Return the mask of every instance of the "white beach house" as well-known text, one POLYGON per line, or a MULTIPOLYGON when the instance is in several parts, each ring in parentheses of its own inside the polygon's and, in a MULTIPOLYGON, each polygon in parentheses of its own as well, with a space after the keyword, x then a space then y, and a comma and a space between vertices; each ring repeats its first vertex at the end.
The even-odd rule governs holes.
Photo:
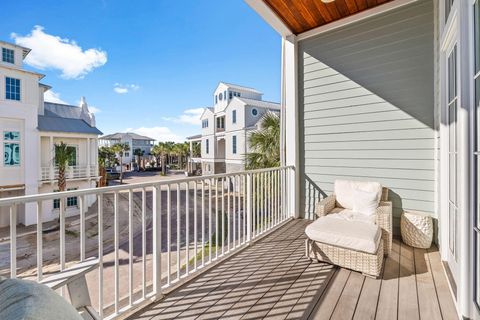
MULTIPOLYGON (((39 82, 44 76, 23 68, 23 60, 31 50, 6 42, 0 41, 1 52, 0 69, 0 137, 4 158, 0 165, 0 198, 41 193, 57 192, 57 182, 58 170, 55 165, 55 143, 64 142, 75 151, 67 170, 67 188, 73 190, 95 187, 98 176, 97 157, 97 137, 102 133, 95 127, 95 116, 89 111, 86 101, 82 99, 79 107, 54 103, 44 102, 43 95, 50 87, 39 82)), ((43 202, 43 220, 48 221, 58 218, 59 200, 43 202)), ((37 218, 33 207, 28 205, 19 209, 18 222, 27 225, 35 223, 37 218)), ((67 214, 78 214, 78 197, 70 197, 67 203, 67 214)), ((8 215, 3 210, 0 216, 0 226, 9 225, 8 215)), ((86 206, 90 205, 94 199, 86 197, 86 206)))
POLYGON ((249 151, 248 136, 254 131, 259 129, 260 121, 265 113, 270 111, 279 114, 280 110, 280 104, 262 100, 262 93, 255 89, 238 85, 220 82, 213 94, 213 107, 206 108, 201 116, 202 126, 200 135, 187 138, 189 142, 201 142, 201 158, 193 161, 200 161, 202 166, 202 173, 205 174, 238 172, 245 170, 245 156, 249 151))

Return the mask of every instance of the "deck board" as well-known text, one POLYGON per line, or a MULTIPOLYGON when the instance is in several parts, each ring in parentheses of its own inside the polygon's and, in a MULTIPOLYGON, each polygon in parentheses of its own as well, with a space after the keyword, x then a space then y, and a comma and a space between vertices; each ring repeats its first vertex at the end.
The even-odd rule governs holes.
POLYGON ((276 231, 172 292, 168 293, 165 298, 146 307, 129 318, 146 320, 159 319, 348 319, 443 319, 448 320, 457 318, 453 299, 450 293, 437 248, 433 247, 428 250, 414 249, 403 244, 398 240, 394 240, 392 254, 386 259, 382 277, 378 279, 366 277, 356 272, 328 265, 324 263, 312 262, 304 257, 304 230, 310 221, 298 219, 290 222, 276 231))

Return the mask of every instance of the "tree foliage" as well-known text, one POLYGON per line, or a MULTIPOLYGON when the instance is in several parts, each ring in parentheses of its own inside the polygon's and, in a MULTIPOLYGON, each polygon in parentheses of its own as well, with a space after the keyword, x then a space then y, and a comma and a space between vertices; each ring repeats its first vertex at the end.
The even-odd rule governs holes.
POLYGON ((255 169, 276 167, 280 166, 280 121, 279 116, 272 112, 268 112, 262 117, 259 129, 251 133, 248 139, 250 146, 250 151, 246 156, 246 169, 250 170, 255 169))

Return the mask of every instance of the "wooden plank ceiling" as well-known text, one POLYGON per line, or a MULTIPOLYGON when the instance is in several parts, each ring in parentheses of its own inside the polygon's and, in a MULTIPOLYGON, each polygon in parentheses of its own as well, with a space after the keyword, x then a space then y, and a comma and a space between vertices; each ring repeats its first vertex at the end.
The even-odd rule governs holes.
POLYGON ((277 15, 290 29, 293 33, 298 34, 315 28, 346 17, 354 14, 374 7, 392 0, 335 0, 329 3, 325 3, 320 0, 263 0, 277 15))

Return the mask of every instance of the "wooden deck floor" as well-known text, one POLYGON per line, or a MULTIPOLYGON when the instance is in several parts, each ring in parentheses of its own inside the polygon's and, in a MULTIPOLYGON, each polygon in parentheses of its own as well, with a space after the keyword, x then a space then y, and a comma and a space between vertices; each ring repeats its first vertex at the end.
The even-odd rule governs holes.
POLYGON ((134 315, 130 319, 328 319, 426 319, 430 320, 445 319, 458 319, 455 308, 442 267, 438 251, 434 248, 427 250, 414 249, 394 240, 392 255, 386 259, 382 278, 377 280, 363 276, 359 273, 317 262, 311 262, 304 257, 304 230, 309 221, 305 220, 294 220, 260 241, 169 294, 162 300, 153 304, 134 315))

